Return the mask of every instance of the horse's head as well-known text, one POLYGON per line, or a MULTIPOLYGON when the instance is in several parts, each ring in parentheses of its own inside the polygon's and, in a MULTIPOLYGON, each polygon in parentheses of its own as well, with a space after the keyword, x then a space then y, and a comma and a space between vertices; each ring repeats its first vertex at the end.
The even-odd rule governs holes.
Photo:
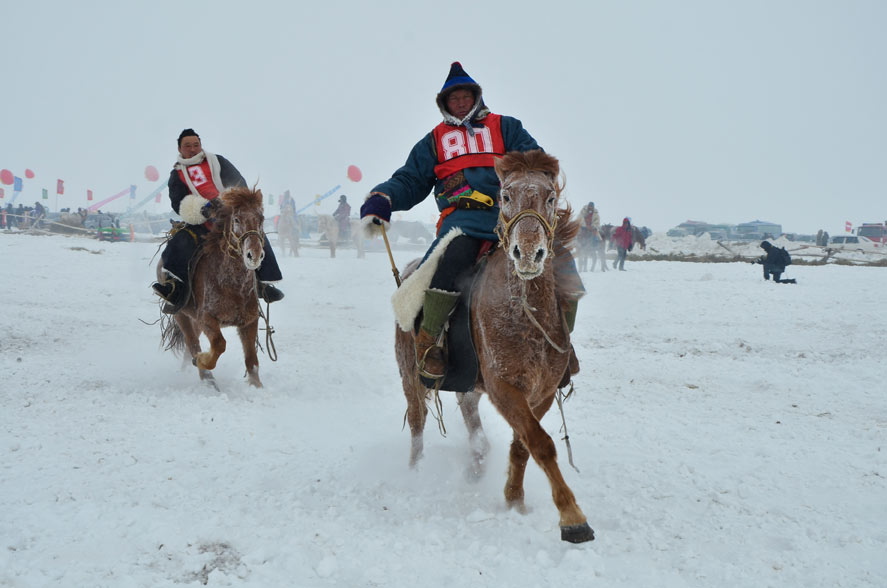
POLYGON ((226 249, 229 254, 235 257, 241 258, 246 268, 250 270, 256 270, 261 264, 264 257, 264 245, 265 237, 263 229, 264 220, 261 191, 242 187, 225 190, 219 197, 223 204, 216 218, 216 223, 224 233, 224 240, 226 249))
POLYGON ((516 275, 523 280, 533 279, 542 274, 546 260, 553 255, 553 243, 558 217, 558 203, 562 187, 558 181, 559 167, 557 159, 539 150, 525 152, 511 152, 495 162, 495 169, 501 184, 499 197, 500 215, 496 230, 504 250, 512 262, 516 275))

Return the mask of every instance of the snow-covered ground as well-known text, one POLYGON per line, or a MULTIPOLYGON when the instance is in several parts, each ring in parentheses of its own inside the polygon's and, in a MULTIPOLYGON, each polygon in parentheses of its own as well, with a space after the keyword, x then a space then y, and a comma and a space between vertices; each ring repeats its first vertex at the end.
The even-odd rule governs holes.
MULTIPOLYGON (((373 586, 625 586, 847 586, 883 586, 887 575, 887 402, 884 384, 887 269, 831 265, 789 267, 797 286, 762 281, 760 265, 628 261, 625 272, 584 274, 588 295, 582 302, 574 342, 583 368, 565 410, 577 472, 568 466, 556 407, 542 422, 558 445, 563 472, 596 533, 596 541, 578 546, 562 542, 546 479, 533 463, 526 472, 527 516, 505 509, 502 491, 511 431, 484 398, 480 410, 492 446, 484 479, 473 483, 464 476, 470 449, 453 394, 443 394, 447 439, 429 422, 424 460, 416 472, 408 469, 409 433, 401 428, 405 406, 393 353, 393 315, 388 301, 394 285, 385 252, 374 251, 361 261, 345 249, 333 260, 321 249, 304 248, 300 258, 281 258, 286 299, 271 307, 278 361, 260 355, 263 390, 247 387, 235 332, 215 372, 222 392, 201 385, 193 368, 159 348, 159 327, 142 324, 159 316, 150 287, 156 243, 102 243, 85 238, 1 233, 0 242, 2 311, 0 350, 0 586, 151 587, 187 585, 276 587, 373 586)), ((400 265, 418 253, 395 251, 400 265)))

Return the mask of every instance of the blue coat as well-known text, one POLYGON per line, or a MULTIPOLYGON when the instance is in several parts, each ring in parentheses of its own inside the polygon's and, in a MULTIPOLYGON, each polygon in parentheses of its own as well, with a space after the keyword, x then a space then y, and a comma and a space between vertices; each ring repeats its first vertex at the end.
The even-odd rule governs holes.
MULTIPOLYGON (((443 180, 436 177, 434 169, 438 162, 432 133, 428 133, 412 149, 405 164, 395 172, 390 179, 374 187, 371 191, 386 194, 391 198, 392 211, 407 210, 422 202, 433 191, 440 211, 450 206, 445 199, 436 197, 443 192, 443 180)), ((494 232, 499 213, 498 198, 500 183, 492 167, 465 168, 464 175, 471 188, 492 197, 497 204, 488 210, 466 209, 457 209, 445 218, 438 232, 438 237, 429 249, 433 249, 439 239, 453 228, 459 228, 467 235, 496 242, 498 238, 494 232)), ((523 127, 517 118, 501 116, 501 128, 505 151, 528 151, 540 148, 536 141, 523 127)))

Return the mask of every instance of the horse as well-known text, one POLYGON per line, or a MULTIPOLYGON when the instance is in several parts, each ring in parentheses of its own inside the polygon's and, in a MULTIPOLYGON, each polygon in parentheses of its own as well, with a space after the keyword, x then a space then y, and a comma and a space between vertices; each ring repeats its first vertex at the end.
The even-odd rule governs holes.
POLYGON ((388 238, 392 243, 396 243, 400 237, 403 237, 412 243, 418 243, 423 240, 426 245, 433 241, 434 237, 430 231, 419 221, 399 221, 395 220, 391 222, 388 232, 388 238))
MULTIPOLYGON (((340 227, 338 221, 331 215, 322 214, 318 216, 318 230, 325 234, 330 250, 330 257, 336 258, 336 248, 340 241, 340 227)), ((362 235, 359 221, 355 219, 349 219, 350 233, 350 237, 353 241, 357 252, 357 257, 361 259, 365 257, 362 235)))
MULTIPOLYGON (((226 341, 221 332, 222 327, 236 326, 243 348, 249 385, 262 387, 258 369, 257 346, 258 321, 260 317, 255 270, 260 266, 264 256, 264 244, 262 194, 260 190, 239 187, 226 190, 218 197, 223 204, 218 210, 213 225, 191 262, 191 292, 184 306, 164 328, 162 339, 167 348, 175 351, 188 350, 202 380, 208 380, 215 385, 211 371, 215 368, 220 355, 226 350, 226 341), (199 339, 201 331, 209 339, 210 347, 209 352, 202 352, 199 339)), ((157 267, 158 281, 162 282, 168 279, 162 270, 162 260, 157 267)))
MULTIPOLYGON (((637 244, 641 250, 646 250, 644 231, 635 225, 631 225, 632 229, 632 234, 633 244, 637 244)), ((616 227, 611 224, 606 224, 601 227, 601 236, 603 240, 610 243, 612 234, 616 227)), ((607 248, 612 248, 612 243, 611 246, 607 248)))
POLYGON ((606 260, 605 241, 601 235, 600 230, 596 236, 591 230, 585 227, 580 227, 579 235, 576 240, 576 248, 578 260, 578 268, 580 272, 588 271, 588 260, 590 256, 592 261, 590 271, 593 272, 600 259, 600 267, 602 272, 607 271, 606 264, 606 260))
POLYGON ((290 207, 286 207, 281 212, 278 222, 277 230, 278 234, 278 246, 284 255, 289 254, 296 257, 299 257, 300 234, 298 217, 290 207))
MULTIPOLYGON (((555 444, 539 423, 556 398, 558 385, 569 364, 570 337, 561 311, 564 293, 557 288, 554 251, 572 242, 578 230, 578 222, 570 219, 570 207, 560 208, 559 164, 556 158, 537 150, 524 153, 511 152, 495 162, 495 170, 501 182, 499 220, 496 228, 501 245, 487 256, 485 266, 475 280, 470 303, 471 331, 480 367, 473 391, 457 396, 468 431, 473 454, 470 472, 481 473, 488 445, 476 410, 480 394, 485 393, 513 430, 504 495, 507 506, 525 515, 523 480, 528 459, 531 455, 549 479, 554 503, 558 509, 562 540, 578 543, 593 540, 594 534, 559 468, 555 444)), ((415 467, 423 453, 423 430, 427 415, 426 398, 433 394, 419 379, 412 334, 396 327, 395 351, 407 404, 406 418, 411 431, 410 467, 415 467)))

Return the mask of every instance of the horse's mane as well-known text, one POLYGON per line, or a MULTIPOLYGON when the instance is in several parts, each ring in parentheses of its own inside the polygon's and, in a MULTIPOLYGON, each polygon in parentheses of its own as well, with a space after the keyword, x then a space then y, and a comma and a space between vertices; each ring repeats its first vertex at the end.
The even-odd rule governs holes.
MULTIPOLYGON (((551 177, 554 181, 556 190, 559 197, 565 186, 565 180, 561 172, 557 158, 540 150, 533 150, 524 152, 509 152, 496 161, 495 168, 500 177, 516 173, 521 174, 536 173, 540 172, 551 177)), ((558 210, 557 217, 557 225, 554 238, 566 247, 570 247, 579 232, 580 226, 579 219, 572 219, 572 209, 568 203, 565 208, 558 210)))

